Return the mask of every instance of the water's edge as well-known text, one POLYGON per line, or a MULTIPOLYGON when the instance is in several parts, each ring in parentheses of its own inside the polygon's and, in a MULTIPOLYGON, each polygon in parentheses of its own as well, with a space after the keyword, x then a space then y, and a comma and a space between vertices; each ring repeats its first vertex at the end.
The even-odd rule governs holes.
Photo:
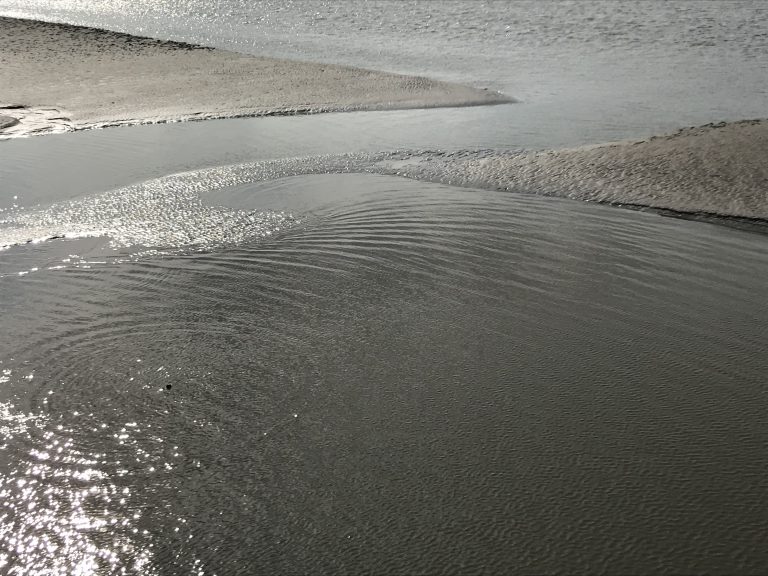
MULTIPOLYGON (((466 150, 451 152, 423 150, 317 156, 239 164, 176 174, 98 195, 120 201, 144 190, 186 187, 199 190, 202 182, 207 192, 246 183, 269 181, 291 176, 328 173, 371 173, 462 187, 558 197, 657 213, 666 216, 723 225, 760 233, 768 232, 768 199, 765 193, 768 171, 762 160, 762 152, 768 145, 768 122, 755 120, 685 129, 674 134, 637 142, 627 142, 565 150, 528 153, 498 150, 466 150)), ((49 209, 29 208, 6 213, 1 221, 7 233, 0 247, 71 237, 105 228, 79 216, 61 219, 50 214, 79 214, 79 202, 52 205, 49 209), (37 220, 51 225, 43 228, 28 224, 37 220)))

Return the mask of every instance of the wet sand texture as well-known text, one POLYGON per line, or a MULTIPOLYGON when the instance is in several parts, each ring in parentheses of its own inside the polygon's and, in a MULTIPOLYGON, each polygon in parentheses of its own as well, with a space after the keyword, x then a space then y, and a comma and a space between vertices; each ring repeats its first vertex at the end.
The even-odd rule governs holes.
POLYGON ((526 192, 606 203, 643 206, 685 213, 703 213, 768 220, 768 120, 751 120, 682 129, 675 134, 653 137, 647 140, 525 154, 503 153, 488 151, 468 153, 434 153, 406 159, 396 164, 398 172, 407 176, 430 179, 460 185, 526 192))
POLYGON ((0 17, 0 107, 13 103, 15 109, 4 114, 24 120, 24 109, 57 109, 59 113, 55 118, 65 117, 73 128, 200 118, 358 110, 370 110, 472 105, 507 102, 511 99, 497 93, 419 77, 398 75, 347 67, 257 57, 193 45, 163 41, 84 27, 0 17))
POLYGON ((0 131, 4 128, 11 127, 19 123, 16 118, 0 114, 0 131))

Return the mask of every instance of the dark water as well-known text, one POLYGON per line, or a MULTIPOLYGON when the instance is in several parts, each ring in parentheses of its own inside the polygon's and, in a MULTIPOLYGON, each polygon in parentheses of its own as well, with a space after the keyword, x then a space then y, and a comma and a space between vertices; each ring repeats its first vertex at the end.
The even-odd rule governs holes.
POLYGON ((91 237, 18 246, 0 252, 0 289, 3 444, 0 453, 0 558, 10 574, 135 573, 139 574, 664 572, 761 573, 768 565, 764 542, 768 469, 765 395, 768 256, 765 236, 560 200, 452 188, 373 174, 303 176, 241 184, 201 195, 202 203, 237 212, 266 207, 296 214, 297 222, 270 235, 153 255, 91 237), (39 270, 17 275, 22 262, 39 270))

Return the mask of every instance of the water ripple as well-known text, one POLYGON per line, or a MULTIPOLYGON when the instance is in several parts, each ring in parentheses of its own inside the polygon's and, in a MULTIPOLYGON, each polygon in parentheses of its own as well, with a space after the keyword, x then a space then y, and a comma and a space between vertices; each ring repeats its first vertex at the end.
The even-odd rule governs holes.
MULTIPOLYGON (((590 573, 605 568, 681 568, 714 564, 752 571, 766 559, 759 543, 765 523, 754 503, 766 489, 764 373, 766 237, 572 201, 467 189, 360 172, 371 158, 336 157, 331 163, 345 174, 326 174, 328 163, 296 160, 223 168, 171 177, 143 188, 171 196, 173 211, 189 213, 175 201, 183 197, 197 212, 297 214, 300 223, 267 237, 226 233, 240 241, 138 257, 124 262, 0 277, 2 301, 0 426, 9 431, 0 458, 6 532, 0 536, 8 565, 17 571, 161 573, 430 572, 523 572, 568 565, 590 573), (59 545, 55 562, 47 550, 59 545)), ((2 266, 49 258, 65 240, 4 250, 2 266)), ((125 204, 152 216, 129 192, 125 204)))

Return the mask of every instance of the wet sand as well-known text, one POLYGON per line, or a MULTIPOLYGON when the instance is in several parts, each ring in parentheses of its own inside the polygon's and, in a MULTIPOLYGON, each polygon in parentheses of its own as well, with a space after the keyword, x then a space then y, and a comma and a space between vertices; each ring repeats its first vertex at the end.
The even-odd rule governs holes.
POLYGON ((577 200, 655 208, 683 213, 702 213, 733 217, 768 220, 768 163, 765 158, 768 147, 768 120, 748 120, 738 122, 713 124, 682 129, 675 133, 645 140, 523 154, 508 152, 485 151, 450 153, 439 152, 410 155, 386 163, 402 175, 461 185, 571 198, 577 200))
POLYGON ((4 115, 0 115, 0 130, 16 125, 19 122, 16 118, 4 115))
POLYGON ((0 17, 0 114, 20 120, 17 134, 129 124, 210 118, 289 114, 355 110, 372 110, 474 105, 508 102, 512 100, 498 93, 419 77, 385 73, 349 67, 257 57, 195 45, 157 40, 90 28, 28 20, 0 17))

